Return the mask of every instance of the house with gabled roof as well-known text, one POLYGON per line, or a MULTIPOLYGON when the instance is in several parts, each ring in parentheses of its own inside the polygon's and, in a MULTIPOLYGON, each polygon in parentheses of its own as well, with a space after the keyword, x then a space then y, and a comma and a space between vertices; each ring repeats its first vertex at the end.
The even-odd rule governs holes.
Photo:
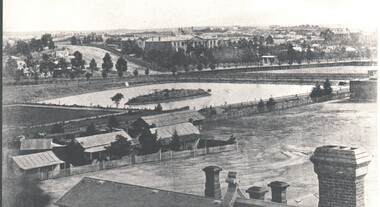
POLYGON ((43 152, 25 155, 13 156, 12 159, 12 165, 13 171, 17 174, 32 174, 41 172, 58 171, 62 169, 65 169, 65 162, 61 160, 51 151, 45 151, 47 152, 43 152))
POLYGON ((105 158, 109 158, 110 154, 107 148, 111 146, 111 143, 117 141, 118 137, 119 136, 123 137, 127 139, 127 141, 133 141, 131 137, 123 130, 119 131, 107 133, 83 137, 79 137, 74 139, 75 144, 79 145, 80 148, 84 159, 87 163, 91 163, 95 160, 99 160, 105 158))
POLYGON ((189 122, 193 124, 195 126, 200 130, 202 129, 202 124, 205 118, 202 114, 195 110, 183 110, 185 111, 180 111, 160 114, 156 115, 148 116, 144 116, 135 121, 132 125, 136 131, 140 131, 141 132, 143 128, 154 128, 178 124, 189 122))
POLYGON ((197 148, 197 143, 198 145, 200 137, 199 135, 200 133, 197 127, 195 127, 192 123, 189 122, 183 123, 172 125, 153 128, 150 129, 151 133, 156 135, 157 139, 161 144, 164 148, 169 146, 170 144, 173 140, 174 136, 177 136, 178 140, 180 143, 180 150, 193 149, 197 148))

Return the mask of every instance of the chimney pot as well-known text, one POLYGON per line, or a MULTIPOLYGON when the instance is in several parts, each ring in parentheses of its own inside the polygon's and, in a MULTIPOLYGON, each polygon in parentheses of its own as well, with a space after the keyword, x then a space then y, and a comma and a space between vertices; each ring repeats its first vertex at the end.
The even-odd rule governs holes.
POLYGON ((263 187, 256 186, 252 186, 252 187, 245 191, 249 194, 250 199, 266 200, 265 199, 265 195, 269 190, 267 188, 263 187))
POLYGON ((282 203, 287 204, 286 193, 286 188, 290 186, 288 183, 280 181, 274 181, 267 185, 271 188, 272 196, 272 202, 282 203))
POLYGON ((219 177, 219 172, 223 170, 219 167, 215 166, 209 166, 207 167, 206 167, 202 170, 204 171, 206 176, 205 191, 205 195, 206 197, 221 198, 221 191, 219 177))

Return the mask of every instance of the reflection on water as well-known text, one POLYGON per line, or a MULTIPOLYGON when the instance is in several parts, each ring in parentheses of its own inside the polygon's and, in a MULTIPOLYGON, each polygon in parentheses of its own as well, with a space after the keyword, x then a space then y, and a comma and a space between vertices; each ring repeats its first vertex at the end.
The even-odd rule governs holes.
MULTIPOLYGON (((43 101, 46 103, 60 104, 73 105, 73 104, 90 106, 95 106, 99 105, 104 107, 111 106, 115 107, 115 104, 111 101, 111 97, 117 93, 121 93, 125 96, 121 102, 119 107, 123 107, 124 103, 134 97, 151 93, 158 90, 169 89, 202 89, 206 90, 211 89, 211 96, 184 100, 165 103, 161 103, 163 109, 170 109, 188 106, 192 109, 200 109, 209 106, 218 106, 226 104, 238 103, 257 100, 261 99, 265 100, 271 97, 278 97, 307 92, 311 91, 313 85, 284 85, 262 84, 244 84, 222 83, 169 83, 165 84, 160 84, 143 86, 97 92, 43 101)), ((126 105, 125 108, 146 108, 153 109, 157 104, 148 104, 146 105, 138 105, 130 106, 126 105)))

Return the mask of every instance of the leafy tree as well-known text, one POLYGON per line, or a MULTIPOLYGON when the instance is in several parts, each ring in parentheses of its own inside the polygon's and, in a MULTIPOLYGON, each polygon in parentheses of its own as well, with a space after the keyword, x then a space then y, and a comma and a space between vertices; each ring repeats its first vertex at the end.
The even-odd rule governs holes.
POLYGON ((112 68, 113 66, 113 64, 110 54, 107 52, 104 57, 103 60, 102 67, 104 71, 105 69, 108 73, 112 68))
POLYGON ((146 154, 157 152, 160 148, 161 147, 158 140, 157 139, 157 134, 152 134, 149 128, 143 128, 143 129, 139 138, 139 141, 141 145, 143 153, 146 154))
MULTIPOLYGON (((3 197, 8 199, 3 200, 2 205, 5 206, 30 207, 43 206, 48 206, 52 199, 50 195, 43 190, 40 186, 41 182, 37 178, 28 176, 16 176, 12 175, 3 180, 3 186, 13 186, 10 188, 3 188, 3 197)), ((6 174, 11 174, 10 172, 6 174)))
POLYGON ((181 143, 179 139, 179 136, 176 130, 175 129, 173 136, 172 135, 172 140, 170 144, 170 149, 173 151, 180 151, 181 145, 181 143))
POLYGON ((103 69, 102 74, 103 79, 106 79, 108 75, 108 73, 105 69, 104 71, 103 69))
POLYGON ((173 65, 171 71, 174 76, 177 72, 177 66, 173 65))
POLYGON ((293 60, 294 58, 295 52, 293 48, 293 45, 292 44, 288 44, 287 57, 289 65, 293 64, 293 60))
POLYGON ((96 71, 97 65, 97 64, 94 58, 90 61, 90 63, 89 67, 90 67, 92 74, 94 71, 95 69, 96 71))
POLYGON ((91 123, 87 126, 86 131, 86 136, 89 136, 97 134, 97 131, 95 125, 92 123, 91 123))
POLYGON ((149 70, 150 69, 146 68, 145 73, 145 75, 149 75, 149 70))
POLYGON ((274 44, 274 41, 272 36, 270 34, 265 40, 266 43, 269 44, 274 44))
POLYGON ((275 105, 276 103, 274 99, 273 98, 269 98, 266 104, 267 109, 270 111, 274 110, 275 109, 275 105))
POLYGON ((23 41, 18 41, 16 47, 17 52, 22 54, 22 55, 26 56, 30 54, 30 51, 28 43, 27 43, 23 41))
POLYGON ((262 110, 265 106, 265 104, 263 100, 261 98, 257 106, 260 112, 261 110, 262 112, 262 110))
POLYGON ((78 43, 78 41, 76 37, 74 36, 73 35, 70 39, 71 43, 71 45, 77 45, 78 43))
POLYGON ((137 76, 139 74, 137 69, 136 68, 133 72, 134 76, 137 76))
POLYGON ((36 82, 39 78, 39 74, 36 70, 33 74, 34 79, 36 82))
POLYGON ((52 41, 51 40, 48 44, 48 48, 50 49, 54 49, 55 47, 55 43, 52 41))
POLYGON ((115 103, 117 108, 118 108, 118 106, 120 103, 121 99, 125 98, 124 97, 124 95, 120 93, 115 94, 112 98, 111 96, 111 100, 115 103))
POLYGON ((197 66, 197 70, 202 71, 203 70, 203 66, 200 62, 197 66))
POLYGON ((44 33, 46 34, 42 35, 41 40, 41 44, 42 42, 43 47, 49 47, 49 50, 51 45, 52 47, 53 46, 52 50, 54 47, 54 44, 53 39, 51 35, 51 34, 44 33), (52 41, 52 45, 51 44, 52 41))
POLYGON ((160 103, 155 107, 155 109, 154 110, 159 112, 162 111, 162 107, 160 103))
POLYGON ((123 57, 119 57, 115 66, 119 73, 121 72, 121 75, 122 73, 127 71, 127 62, 123 57))
POLYGON ((71 63, 73 67, 77 70, 81 70, 80 71, 84 68, 85 61, 83 59, 83 55, 79 51, 75 51, 77 52, 74 52, 74 56, 75 58, 71 60, 71 63))
POLYGON ((118 71, 118 74, 119 78, 122 78, 123 74, 124 74, 123 71, 119 70, 121 71, 118 71))
POLYGON ((115 116, 110 116, 109 120, 108 121, 108 126, 111 132, 113 129, 114 128, 120 127, 119 126, 119 122, 115 116))
POLYGON ((330 95, 333 91, 332 86, 331 88, 331 84, 329 80, 330 79, 326 79, 326 80, 323 84, 323 89, 324 95, 330 95))
POLYGON ((91 71, 86 71, 85 76, 87 80, 91 80, 89 79, 91 78, 93 74, 92 75, 91 71))
POLYGON ((211 63, 210 65, 210 69, 212 70, 216 70, 214 69, 216 68, 214 63, 211 63))
POLYGON ((6 63, 6 73, 7 75, 12 77, 14 76, 18 66, 17 63, 17 61, 16 60, 11 58, 12 57, 9 57, 6 63))
POLYGON ((124 156, 125 156, 129 155, 132 151, 132 144, 130 140, 129 142, 127 138, 120 135, 116 135, 116 141, 112 142, 111 141, 111 146, 109 146, 107 150, 110 152, 111 158, 112 159, 120 159, 124 156))
POLYGON ((60 133, 64 133, 64 130, 61 124, 55 124, 52 126, 51 133, 53 134, 60 133))
POLYGON ((310 63, 310 62, 313 58, 313 51, 312 53, 310 45, 308 45, 306 55, 307 62, 310 63))
POLYGON ((75 72, 70 72, 70 77, 72 80, 75 79, 76 75, 75 76, 75 72))
POLYGON ((314 86, 310 94, 310 97, 313 98, 319 97, 323 96, 323 92, 324 93, 322 89, 321 90, 321 85, 318 83, 316 83, 315 88, 314 86))

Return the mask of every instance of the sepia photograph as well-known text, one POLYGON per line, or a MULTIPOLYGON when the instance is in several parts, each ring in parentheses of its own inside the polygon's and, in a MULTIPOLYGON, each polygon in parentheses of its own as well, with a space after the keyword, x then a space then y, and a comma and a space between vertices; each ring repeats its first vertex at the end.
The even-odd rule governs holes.
POLYGON ((377 93, 379 6, 375 0, 66 0, 3 0, 2 23, 2 206, 9 207, 378 207, 380 202, 378 158, 379 154, 377 93))

